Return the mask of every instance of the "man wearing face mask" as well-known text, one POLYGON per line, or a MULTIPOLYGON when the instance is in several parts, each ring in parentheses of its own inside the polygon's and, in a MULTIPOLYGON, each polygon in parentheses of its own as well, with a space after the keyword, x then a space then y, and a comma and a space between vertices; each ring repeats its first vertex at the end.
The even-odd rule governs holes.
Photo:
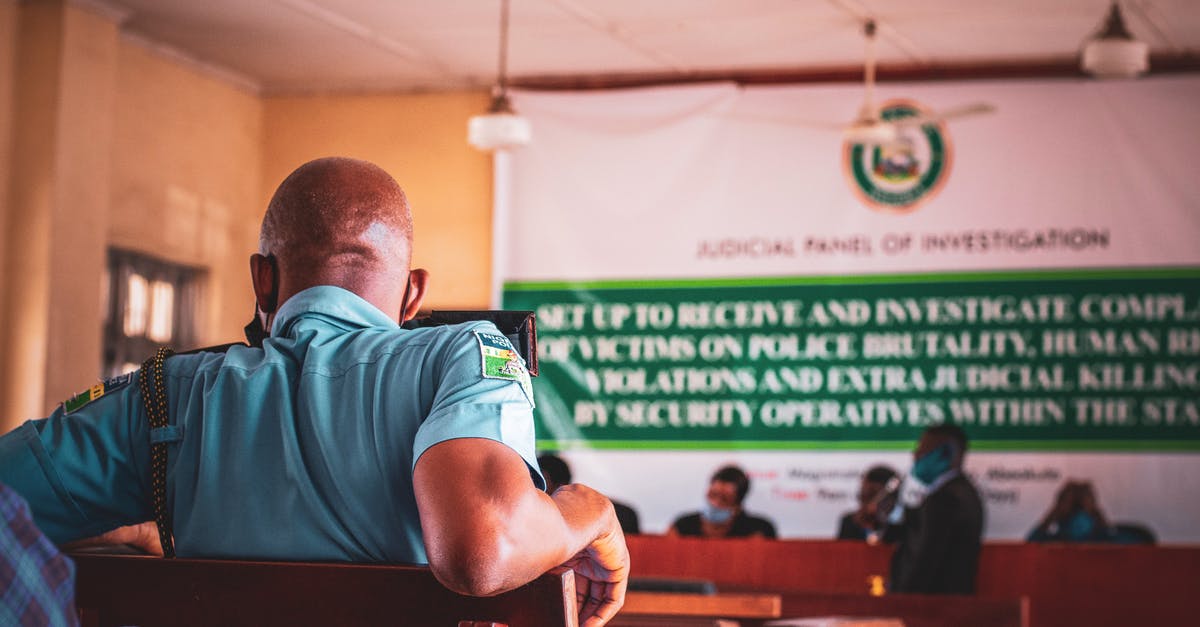
POLYGON ((750 487, 750 481, 745 472, 736 466, 721 467, 711 478, 704 510, 682 516, 674 522, 667 534, 674 536, 694 536, 715 538, 754 537, 777 538, 775 526, 767 519, 747 515, 741 507, 750 487))
POLYGON ((983 505, 978 492, 962 470, 968 440, 964 431, 955 425, 942 424, 929 427, 924 432, 914 453, 914 465, 901 490, 900 504, 893 512, 893 520, 900 528, 892 530, 898 539, 898 545, 893 556, 889 589, 894 593, 931 594, 973 594, 984 521, 983 505))

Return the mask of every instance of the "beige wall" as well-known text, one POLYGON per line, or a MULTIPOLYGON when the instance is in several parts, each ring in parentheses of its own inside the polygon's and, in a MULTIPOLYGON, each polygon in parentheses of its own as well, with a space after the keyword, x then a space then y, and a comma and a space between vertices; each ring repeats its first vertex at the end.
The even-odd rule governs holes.
POLYGON ((100 365, 99 313, 108 183, 107 154, 110 139, 117 28, 110 20, 51 1, 18 5, 14 86, 11 109, 12 137, 7 158, 11 166, 6 195, 4 283, 4 306, 0 316, 0 404, 9 427, 13 416, 35 415, 74 388, 68 381, 93 381, 100 365))
POLYGON ((257 246, 257 229, 261 217, 259 184, 262 131, 262 105, 258 96, 186 68, 135 42, 124 40, 120 44, 111 167, 111 211, 108 238, 110 244, 208 270, 205 289, 206 311, 199 316, 201 344, 205 345, 238 341, 254 307, 248 277, 248 257, 257 246))
POLYGON ((99 372, 102 334, 102 288, 107 246, 119 246, 207 270, 206 311, 200 313, 202 344, 239 340, 253 303, 247 276, 247 257, 257 246, 258 225, 272 190, 294 167, 314 157, 337 154, 364 158, 380 164, 403 184, 413 206, 417 235, 414 264, 430 269, 433 279, 427 308, 475 308, 487 306, 490 295, 491 223, 491 160, 465 143, 466 120, 487 108, 486 93, 263 98, 122 34, 112 19, 57 0, 22 3, 0 0, 0 433, 52 410, 58 402, 94 383, 99 372))
POLYGON ((310 159, 337 154, 374 161, 394 176, 404 188, 413 210, 415 226, 414 265, 431 271, 431 285, 425 308, 487 308, 490 299, 492 178, 490 156, 472 149, 466 142, 466 120, 488 108, 486 93, 285 97, 265 98, 262 198, 264 208, 273 190, 292 169, 310 159))
MULTIPOLYGON (((10 150, 13 110, 13 104, 17 47, 17 22, 19 16, 15 0, 0 0, 0 285, 3 284, 6 244, 7 220, 9 201, 9 177, 11 165, 10 150)), ((4 310, 4 290, 0 288, 0 313, 4 310)))
POLYGON ((112 244, 208 269, 207 310, 200 315, 202 342, 237 340, 252 307, 246 275, 246 257, 254 245, 259 217, 262 105, 258 96, 210 78, 122 37, 112 19, 72 5, 52 1, 12 4, 0 0, 0 172, 0 241, 0 433, 27 419, 47 414, 58 402, 94 383, 100 372, 102 340, 102 291, 107 248, 112 244))
POLYGON ((64 10, 58 99, 57 136, 53 176, 55 191, 49 237, 49 276, 48 333, 46 339, 46 385, 42 396, 43 408, 61 401, 95 380, 101 363, 102 341, 100 326, 108 215, 109 171, 118 34, 117 26, 108 19, 84 10, 64 10))

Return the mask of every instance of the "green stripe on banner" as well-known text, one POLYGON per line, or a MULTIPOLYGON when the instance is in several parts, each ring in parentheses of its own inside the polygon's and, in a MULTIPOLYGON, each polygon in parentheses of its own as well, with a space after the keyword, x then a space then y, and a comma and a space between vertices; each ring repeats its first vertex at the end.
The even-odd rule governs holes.
POLYGON ((945 421, 960 424, 981 450, 1146 451, 1200 451, 1200 268, 1140 268, 739 279, 518 283, 507 287, 503 306, 537 313, 540 376, 536 384, 538 432, 548 448, 585 443, 592 448, 643 450, 908 450, 924 426, 945 421))
MULTIPOLYGON (((720 451, 756 450, 761 451, 802 451, 825 450, 848 451, 912 451, 916 441, 879 442, 867 441, 684 441, 658 442, 635 440, 563 440, 541 439, 536 442, 538 450, 564 450, 585 449, 608 450, 671 450, 720 451)), ((1053 451, 1074 452, 1163 452, 1200 453, 1200 442, 1181 440, 1151 441, 1098 440, 1088 441, 1054 440, 985 440, 970 442, 970 450, 997 452, 1053 451)))
POLYGON ((1200 279, 1200 268, 1186 267, 1164 267, 1160 268, 1118 268, 1051 270, 983 271, 900 274, 877 274, 821 276, 761 277, 674 279, 621 279, 586 281, 512 281, 504 283, 504 290, 516 292, 527 291, 564 290, 707 288, 711 287, 762 287, 808 285, 854 285, 981 281, 1173 279, 1200 279))

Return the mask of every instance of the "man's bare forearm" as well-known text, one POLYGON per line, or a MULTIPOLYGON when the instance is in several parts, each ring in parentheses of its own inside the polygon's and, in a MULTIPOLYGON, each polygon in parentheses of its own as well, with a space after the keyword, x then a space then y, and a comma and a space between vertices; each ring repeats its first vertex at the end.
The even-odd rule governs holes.
POLYGON ((578 485, 563 487, 552 498, 533 486, 523 461, 507 446, 490 440, 464 439, 442 442, 424 453, 416 466, 414 480, 431 569, 446 586, 463 593, 482 596, 492 595, 520 586, 552 568, 588 553, 586 562, 572 567, 593 569, 592 576, 624 579, 629 566, 623 540, 610 500, 590 488, 578 485))

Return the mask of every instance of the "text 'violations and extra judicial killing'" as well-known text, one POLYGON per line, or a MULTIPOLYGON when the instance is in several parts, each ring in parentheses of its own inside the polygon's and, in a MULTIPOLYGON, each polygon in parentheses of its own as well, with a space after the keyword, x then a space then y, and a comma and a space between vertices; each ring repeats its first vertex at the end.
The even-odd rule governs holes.
POLYGON ((578 427, 628 428, 741 426, 754 428, 916 426, 948 419, 960 424, 999 427, 1200 427, 1200 300, 1185 293, 1164 293, 931 296, 816 299, 582 303, 548 303, 537 306, 540 360, 547 368, 570 363, 585 394, 573 401, 571 418, 578 427))

